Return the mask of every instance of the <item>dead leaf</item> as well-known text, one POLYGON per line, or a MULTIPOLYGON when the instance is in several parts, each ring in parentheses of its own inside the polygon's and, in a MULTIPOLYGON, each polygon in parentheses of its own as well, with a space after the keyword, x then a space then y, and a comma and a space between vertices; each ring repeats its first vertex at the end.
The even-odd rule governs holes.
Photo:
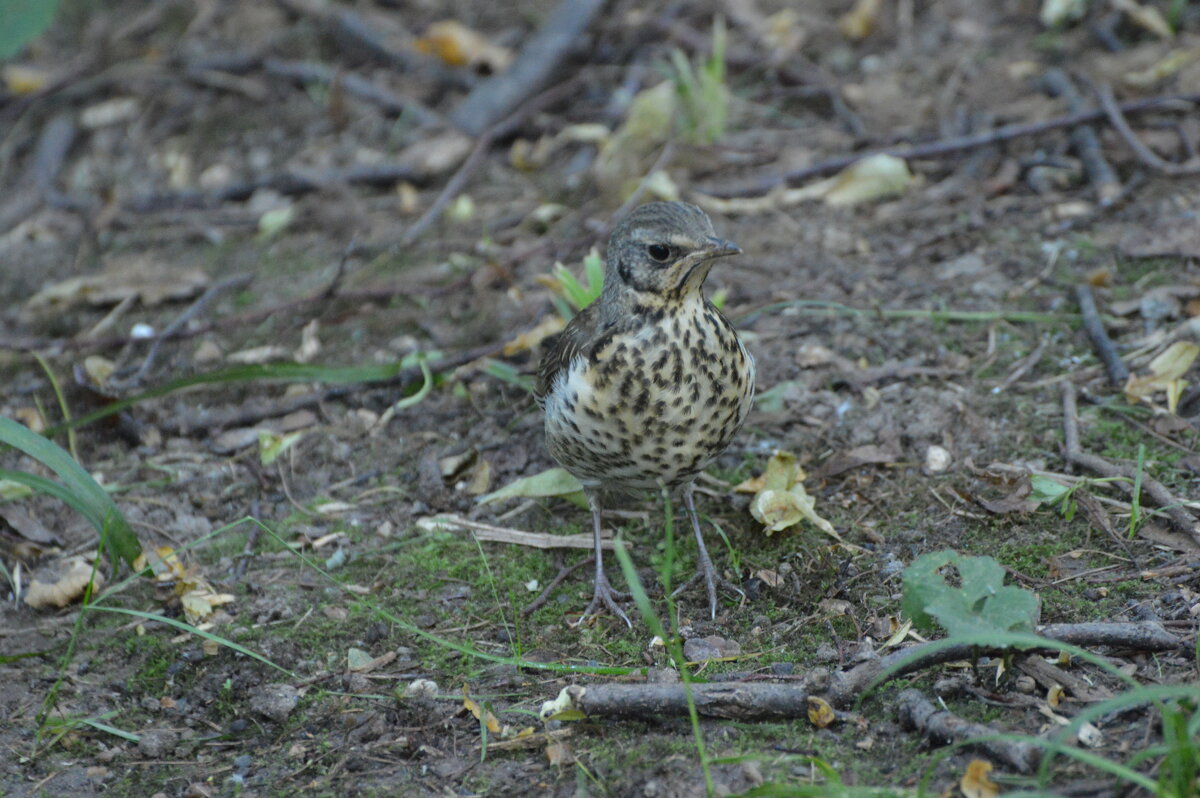
POLYGON ((811 723, 818 728, 824 729, 836 721, 836 713, 826 700, 817 696, 808 696, 807 701, 808 707, 806 712, 811 723))
POLYGON ((1086 10, 1088 0, 1044 0, 1038 17, 1045 27, 1059 27, 1082 18, 1086 10))
POLYGON ((989 779, 993 766, 990 762, 980 759, 972 759, 969 763, 959 785, 964 798, 996 798, 1000 793, 1000 787, 989 779))
POLYGON ((1024 476, 1019 482, 1011 494, 1003 498, 991 500, 976 497, 976 501, 989 512, 1000 515, 1031 512, 1041 506, 1038 501, 1028 498, 1032 491, 1032 485, 1028 477, 1024 476))
POLYGON ((295 361, 299 363, 309 363, 321 352, 321 344, 318 337, 319 323, 318 319, 313 319, 302 328, 300 345, 293 355, 295 361))
POLYGON ((1189 220, 1177 216, 1162 219, 1147 226, 1139 225, 1121 238, 1118 243, 1118 249, 1128 257, 1142 258, 1174 257, 1185 258, 1200 258, 1200 226, 1189 220))
POLYGON ((94 592, 102 587, 105 581, 104 575, 96 563, 96 552, 64 558, 38 569, 24 595, 26 605, 36 609, 51 607, 62 608, 75 601, 81 599, 89 588, 94 592))
POLYGON ((1150 399, 1153 395, 1161 391, 1166 393, 1168 411, 1173 414, 1184 389, 1187 384, 1182 378, 1200 353, 1200 345, 1185 341, 1177 341, 1154 358, 1148 365, 1149 375, 1130 375, 1124 390, 1127 400, 1133 403, 1150 399))
POLYGON ((180 300, 192 297, 208 286, 209 277, 199 269, 180 269, 165 263, 145 257, 111 263, 102 273, 73 277, 44 287, 26 302, 25 311, 36 314, 57 312, 81 305, 102 306, 115 305, 130 297, 136 297, 146 306, 154 306, 169 300, 180 300))
POLYGON ((467 66, 483 74, 495 74, 507 68, 513 59, 512 51, 489 41, 485 36, 454 20, 443 20, 430 25, 425 34, 416 41, 417 50, 434 55, 452 66, 467 66))
POLYGON ((802 481, 805 472, 797 463, 794 455, 788 452, 776 452, 770 459, 764 472, 760 477, 747 480, 734 489, 743 492, 757 491, 750 505, 751 514, 763 525, 768 535, 795 525, 806 519, 822 531, 840 541, 840 537, 829 522, 815 512, 815 499, 806 494, 802 481))
POLYGON ((838 21, 839 31, 847 38, 855 42, 861 41, 871 34, 876 27, 883 4, 882 0, 856 0, 855 4, 850 11, 841 16, 838 21))
POLYGON ((10 505, 0 505, 0 531, 10 531, 24 540, 43 548, 63 545, 62 540, 48 529, 39 521, 17 507, 10 505))
POLYGON ((525 350, 534 348, 540 344, 548 337, 562 331, 566 323, 561 317, 556 314, 546 316, 538 325, 520 334, 504 345, 503 352, 504 356, 511 356, 525 350))
POLYGON ((279 361, 289 359, 290 354, 285 347, 274 345, 264 345, 231 353, 225 357, 229 362, 241 364, 253 365, 266 363, 272 361, 279 361))
POLYGON ((39 91, 52 79, 52 73, 41 68, 27 65, 9 64, 0 69, 0 79, 9 93, 18 96, 28 95, 39 91))
POLYGON ((466 686, 463 686, 463 693, 464 698, 463 705, 464 709, 468 710, 478 720, 482 720, 490 734, 499 734, 502 728, 500 723, 493 713, 479 705, 476 701, 469 696, 466 686))
POLYGON ((864 465, 883 464, 893 463, 899 460, 899 454, 886 448, 875 445, 864 445, 842 452, 836 453, 814 472, 813 477, 817 479, 826 479, 864 465))
POLYGON ((571 764, 576 761, 571 747, 566 742, 551 742, 546 746, 545 751, 549 764, 558 766, 571 764))
POLYGON ((1134 88, 1145 89, 1175 75, 1200 59, 1200 47, 1193 47, 1174 50, 1165 57, 1149 67, 1143 70, 1128 72, 1122 76, 1122 80, 1125 84, 1134 88))
POLYGON ((1174 31, 1158 9, 1152 6, 1141 5, 1133 0, 1109 0, 1112 7, 1124 13, 1137 25, 1165 40, 1174 39, 1174 31))

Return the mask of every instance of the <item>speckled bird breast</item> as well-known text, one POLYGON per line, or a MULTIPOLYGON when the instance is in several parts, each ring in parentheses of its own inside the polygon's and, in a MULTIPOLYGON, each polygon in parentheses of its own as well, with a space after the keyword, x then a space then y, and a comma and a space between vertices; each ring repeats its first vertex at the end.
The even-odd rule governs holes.
POLYGON ((550 455, 587 486, 653 488, 660 479, 669 486, 688 483, 727 447, 750 411, 755 387, 755 364, 732 327, 712 304, 700 299, 680 306, 674 313, 660 312, 580 355, 560 372, 545 401, 545 428, 550 455))

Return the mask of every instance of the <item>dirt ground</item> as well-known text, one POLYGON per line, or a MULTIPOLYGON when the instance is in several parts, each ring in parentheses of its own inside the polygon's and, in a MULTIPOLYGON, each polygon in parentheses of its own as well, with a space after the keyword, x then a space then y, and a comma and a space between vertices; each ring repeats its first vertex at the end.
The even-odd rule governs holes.
MULTIPOLYGON (((0 414, 41 429, 185 378, 226 371, 227 378, 141 398, 116 414, 55 436, 109 490, 145 547, 172 546, 191 569, 175 583, 133 578, 101 603, 186 621, 175 584, 203 582, 232 599, 203 618, 230 647, 160 621, 100 610, 34 609, 14 597, 15 575, 96 547, 96 531, 78 514, 46 495, 0 503, 0 557, 8 574, 0 629, 0 796, 705 795, 704 761, 716 795, 985 795, 963 780, 972 759, 989 759, 1000 787, 1071 796, 1145 795, 1102 770, 1059 756, 1043 781, 973 747, 949 749, 896 717, 905 687, 988 729, 1043 737, 1123 686, 1095 665, 1052 658, 1065 691, 998 656, 923 668, 837 707, 836 721, 700 719, 672 716, 540 721, 539 708, 567 685, 670 680, 672 659, 639 616, 631 630, 608 615, 572 629, 590 594, 589 568, 579 568, 529 614, 521 611, 586 551, 482 541, 430 517, 448 513, 505 529, 570 534, 588 531, 586 510, 556 497, 481 503, 478 496, 549 468, 539 413, 525 385, 558 314, 548 279, 556 260, 578 275, 637 185, 636 203, 672 195, 701 203, 745 255, 720 263, 707 281, 757 360, 759 401, 746 426, 703 483, 700 510, 717 567, 746 592, 709 620, 703 590, 683 593, 671 616, 659 580, 687 578, 694 564, 690 538, 668 548, 661 499, 634 495, 614 518, 658 614, 693 653, 711 636, 720 658, 691 668, 694 681, 809 683, 816 673, 845 671, 902 643, 901 571, 919 555, 943 549, 998 558, 1013 584, 1038 593, 1041 624, 1149 621, 1177 639, 1175 647, 1088 646, 1141 685, 1197 684, 1199 506, 1139 499, 1064 455, 1064 384, 1077 399, 1081 450, 1154 480, 1182 503, 1200 498, 1200 393, 1184 384, 1172 413, 1164 389, 1138 401, 1110 380, 1080 322, 1077 286, 1090 286, 1110 336, 1136 378, 1172 340, 1200 340, 1200 191, 1195 174, 1200 119, 1195 101, 1127 113, 1142 155, 1104 118, 1089 129, 1113 177, 1092 170, 1079 129, 1062 124, 1016 136, 1002 131, 1099 107, 1097 88, 1111 86, 1118 104, 1180 94, 1200 87, 1200 5, 1146 1, 1177 32, 1160 36, 1140 17, 1092 2, 1081 20, 1047 29, 1032 0, 884 2, 860 38, 844 18, 852 2, 606 2, 546 78, 482 122, 465 123, 464 96, 500 77, 555 10, 555 3, 386 0, 341 3, 171 2, 63 3, 51 29, 11 62, 35 70, 30 88, 7 75, 0 107, 0 414), (639 92, 708 57, 716 16, 727 25, 727 123, 707 142, 678 106, 670 139, 614 137, 639 92), (841 156, 926 145, 906 189, 854 205, 768 193, 771 179, 841 156), (759 473, 775 450, 796 454, 807 489, 844 544, 806 524, 768 536, 732 486, 759 473), (289 362, 400 371, 330 384, 317 369, 279 380, 258 365, 289 362), (456 20, 483 38, 420 49, 441 20, 456 20), (1030 500, 1037 473, 1078 486, 1066 503, 1030 500), (1078 106, 1044 89, 1044 75, 1057 68, 1079 89, 1078 106), (937 150, 933 145, 992 131, 992 139, 937 150), (424 353, 432 370, 427 387, 413 353, 424 353), (141 330, 173 335, 153 350, 141 330), (284 450, 268 463, 261 437, 284 450)), ((1159 757, 1135 758, 1162 740, 1157 715, 1142 705, 1101 715, 1093 754, 1156 775, 1159 757)), ((0 467, 51 474, 8 449, 0 467)), ((792 189, 838 173, 833 165, 791 181, 792 189)))

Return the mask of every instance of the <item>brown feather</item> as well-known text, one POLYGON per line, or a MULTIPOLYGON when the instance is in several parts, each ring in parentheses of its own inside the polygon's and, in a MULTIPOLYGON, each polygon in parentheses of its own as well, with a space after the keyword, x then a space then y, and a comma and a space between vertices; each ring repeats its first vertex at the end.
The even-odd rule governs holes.
POLYGON ((543 406, 545 397, 550 391, 558 374, 567 368, 575 357, 586 355, 584 349, 594 338, 600 326, 599 303, 594 302, 576 315, 567 325, 541 359, 537 372, 534 395, 539 406, 543 406))

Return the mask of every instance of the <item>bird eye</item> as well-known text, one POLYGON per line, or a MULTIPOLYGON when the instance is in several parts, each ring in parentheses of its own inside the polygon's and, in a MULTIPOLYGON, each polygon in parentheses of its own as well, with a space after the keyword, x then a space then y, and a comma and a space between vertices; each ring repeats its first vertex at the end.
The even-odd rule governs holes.
POLYGON ((648 246, 647 251, 651 259, 660 262, 666 262, 670 256, 670 248, 661 244, 652 244, 648 246))

